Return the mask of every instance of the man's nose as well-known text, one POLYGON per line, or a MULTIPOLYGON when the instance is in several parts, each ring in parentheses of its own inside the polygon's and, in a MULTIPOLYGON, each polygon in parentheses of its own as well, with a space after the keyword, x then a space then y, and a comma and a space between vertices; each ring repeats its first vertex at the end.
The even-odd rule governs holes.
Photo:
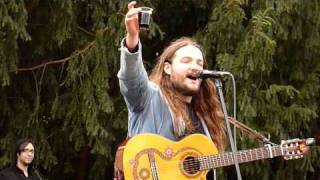
POLYGON ((193 68, 192 70, 191 68, 191 73, 196 76, 199 76, 202 70, 203 69, 197 68, 193 68))
POLYGON ((203 67, 200 65, 196 63, 192 63, 190 66, 191 70, 194 71, 198 71, 199 72, 203 70, 203 67))

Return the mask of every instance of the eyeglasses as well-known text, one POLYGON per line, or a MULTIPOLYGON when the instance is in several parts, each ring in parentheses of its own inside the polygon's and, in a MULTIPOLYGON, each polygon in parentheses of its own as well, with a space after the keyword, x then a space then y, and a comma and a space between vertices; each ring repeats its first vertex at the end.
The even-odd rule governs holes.
POLYGON ((33 153, 35 153, 34 149, 28 149, 26 148, 22 150, 22 152, 29 153, 35 154, 33 153))

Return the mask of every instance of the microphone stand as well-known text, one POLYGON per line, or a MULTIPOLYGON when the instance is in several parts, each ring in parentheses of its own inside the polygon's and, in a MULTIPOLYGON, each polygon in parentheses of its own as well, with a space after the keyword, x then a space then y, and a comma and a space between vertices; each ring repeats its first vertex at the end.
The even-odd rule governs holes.
POLYGON ((230 143, 231 148, 233 155, 234 162, 236 169, 237 174, 237 178, 238 180, 242 180, 242 179, 241 175, 238 161, 236 155, 236 151, 237 151, 234 143, 236 142, 233 139, 231 131, 230 124, 228 120, 228 117, 225 103, 224 98, 224 96, 222 90, 222 86, 221 77, 215 77, 214 80, 215 80, 215 84, 217 88, 219 96, 222 109, 224 116, 224 118, 227 130, 230 143))

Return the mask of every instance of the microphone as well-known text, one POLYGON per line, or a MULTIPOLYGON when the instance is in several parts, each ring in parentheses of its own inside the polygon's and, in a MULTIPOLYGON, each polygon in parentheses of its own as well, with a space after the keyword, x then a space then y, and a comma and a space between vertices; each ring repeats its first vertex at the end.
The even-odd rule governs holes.
POLYGON ((204 79, 207 78, 222 78, 222 76, 231 74, 231 73, 223 71, 216 71, 208 70, 204 69, 204 71, 203 69, 201 73, 200 73, 198 78, 204 79))

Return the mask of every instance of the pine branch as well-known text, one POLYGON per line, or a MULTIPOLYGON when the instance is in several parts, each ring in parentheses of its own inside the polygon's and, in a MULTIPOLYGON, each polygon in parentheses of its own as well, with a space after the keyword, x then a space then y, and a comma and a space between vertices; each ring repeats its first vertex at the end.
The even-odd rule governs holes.
POLYGON ((93 41, 90 43, 84 48, 73 55, 59 60, 51 61, 40 64, 29 68, 19 68, 18 67, 17 72, 30 71, 32 71, 36 69, 43 68, 41 67, 46 67, 48 65, 64 63, 77 56, 79 56, 79 55, 84 53, 89 49, 95 44, 95 41, 93 41))

